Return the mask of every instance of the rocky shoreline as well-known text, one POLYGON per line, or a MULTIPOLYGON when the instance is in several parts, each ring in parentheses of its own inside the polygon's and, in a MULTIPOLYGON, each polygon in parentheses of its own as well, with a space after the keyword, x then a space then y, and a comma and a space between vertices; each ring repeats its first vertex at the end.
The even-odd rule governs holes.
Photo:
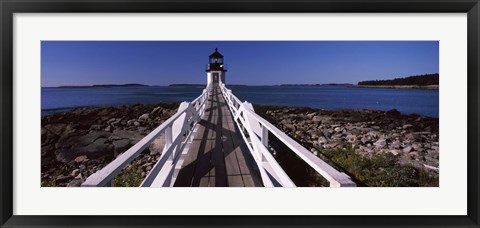
MULTIPOLYGON (((429 176, 438 180, 439 154, 439 125, 438 118, 423 117, 418 115, 402 115, 396 110, 383 111, 365 110, 340 110, 336 111, 296 107, 264 106, 254 105, 256 112, 317 155, 321 157, 323 152, 327 151, 335 156, 342 155, 342 151, 351 150, 357 155, 367 158, 387 154, 393 156, 397 165, 410 166, 426 171, 429 176)), ((178 110, 178 104, 137 105, 91 108, 80 108, 61 113, 42 117, 41 140, 41 186, 79 186, 90 175, 101 169, 119 155, 128 149, 171 116, 178 110)), ((159 138, 126 168, 115 182, 115 186, 131 186, 142 180, 158 159, 164 142, 163 137, 159 138)))
MULTIPOLYGON (((179 107, 177 103, 167 104, 137 105, 91 108, 80 108, 61 113, 42 117, 41 140, 41 186, 79 186, 90 175, 101 169, 119 155, 128 149, 175 113, 179 107)), ((139 178, 143 178, 153 166, 158 159, 163 145, 162 137, 160 137, 133 162, 138 173, 139 178)), ((125 169, 131 169, 130 165, 125 169)), ((122 183, 117 183, 122 186, 122 183)))
POLYGON ((365 110, 340 110, 334 111, 308 108, 255 105, 255 112, 282 130, 317 155, 322 151, 326 150, 341 154, 343 150, 353 150, 356 154, 367 158, 382 154, 393 155, 396 163, 402 166, 412 166, 426 172, 432 178, 438 180, 439 168, 439 122, 438 118, 425 117, 414 114, 404 115, 394 109, 387 111, 365 110))

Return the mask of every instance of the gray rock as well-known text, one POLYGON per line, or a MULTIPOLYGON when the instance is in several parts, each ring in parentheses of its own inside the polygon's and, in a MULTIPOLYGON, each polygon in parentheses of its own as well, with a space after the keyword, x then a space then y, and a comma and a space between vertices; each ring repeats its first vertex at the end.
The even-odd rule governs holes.
POLYGON ((404 138, 411 140, 413 140, 417 137, 412 133, 408 133, 407 134, 406 133, 404 137, 406 137, 404 138))
POLYGON ((318 116, 314 116, 312 119, 313 122, 318 123, 322 122, 323 117, 322 119, 322 117, 317 115, 318 116))
MULTIPOLYGON (((367 135, 375 138, 379 136, 381 134, 377 131, 374 130, 370 131, 367 133, 367 135)), ((373 126, 372 129, 374 129, 373 126)))
POLYGON ((334 128, 334 131, 338 133, 342 132, 344 130, 345 129, 341 127, 338 127, 334 128))
POLYGON ((70 175, 74 177, 78 176, 79 173, 80 175, 80 170, 78 169, 74 169, 71 173, 70 175))
POLYGON ((410 153, 408 152, 412 151, 413 147, 412 149, 412 146, 405 146, 407 147, 403 148, 403 152, 406 153, 410 153))
POLYGON ((123 139, 119 140, 113 141, 114 153, 115 156, 117 156, 122 153, 129 149, 131 145, 130 143, 131 143, 129 139, 123 139))
POLYGON ((351 134, 348 135, 344 138, 350 143, 355 143, 357 137, 355 135, 351 134))
POLYGON ((364 146, 360 146, 359 149, 364 152, 369 153, 373 152, 371 151, 373 150, 369 148, 364 146))
POLYGON ((80 163, 85 161, 89 161, 88 160, 86 155, 81 155, 83 156, 79 156, 74 159, 75 162, 80 163))
POLYGON ((94 131, 87 134, 81 133, 76 133, 62 136, 58 141, 56 145, 56 148, 68 148, 85 146, 94 142, 100 138, 107 138, 112 134, 108 132, 96 131, 94 131))
POLYGON ((388 151, 394 155, 397 155, 401 153, 402 151, 397 149, 393 149, 393 150, 388 151))
POLYGON ((138 118, 138 120, 143 121, 145 121, 149 119, 149 115, 150 114, 146 113, 142 115, 138 118))
POLYGON ((418 152, 414 151, 413 151, 408 154, 408 155, 412 157, 418 157, 419 156, 418 152))
POLYGON ((320 144, 324 144, 328 142, 328 140, 324 137, 322 136, 318 138, 317 142, 320 144))
POLYGON ((111 127, 113 126, 108 125, 110 126, 107 126, 104 130, 104 131, 111 132, 113 128, 111 127))
POLYGON ((364 136, 359 140, 364 144, 365 144, 371 141, 370 137, 366 136, 364 136))
POLYGON ((136 131, 122 130, 114 130, 111 139, 113 140, 124 139, 128 139, 135 143, 142 139, 145 136, 142 136, 140 132, 136 131))
POLYGON ((56 135, 61 135, 64 131, 65 130, 67 125, 65 124, 47 124, 49 125, 45 125, 44 128, 56 135))
POLYGON ((401 127, 406 130, 407 129, 409 129, 413 127, 414 126, 410 124, 406 124, 401 127))
POLYGON ((339 144, 334 142, 332 143, 331 143, 323 145, 324 148, 333 148, 337 146, 339 144))
POLYGON ((394 109, 392 109, 385 112, 386 115, 396 116, 401 114, 398 110, 394 109))
POLYGON ((342 139, 342 134, 336 134, 331 137, 333 139, 342 139))
POLYGON ((330 125, 330 128, 335 129, 336 127, 340 127, 342 125, 338 124, 334 124, 330 125))
POLYGON ((326 138, 330 138, 331 134, 330 131, 329 131, 325 129, 321 131, 323 132, 322 133, 326 138))
POLYGON ((97 131, 102 129, 103 128, 102 125, 96 124, 92 125, 91 125, 90 129, 92 130, 96 130, 97 131))
POLYGON ((85 135, 80 133, 67 135, 60 138, 56 145, 57 149, 55 152, 56 159, 61 162, 68 162, 72 160, 77 157, 84 155, 88 158, 96 158, 112 154, 113 150, 113 146, 106 140, 111 134, 107 132, 93 132, 85 135))
POLYGON ((52 154, 55 148, 54 145, 50 144, 46 143, 48 144, 42 145, 41 149, 41 153, 42 157, 47 156, 47 154, 52 154))
POLYGON ((67 181, 71 178, 68 176, 60 175, 56 177, 55 182, 55 183, 59 184, 69 182, 67 181))
POLYGON ((160 105, 159 107, 154 108, 150 113, 152 115, 154 115, 158 113, 161 109, 160 105))
POLYGON ((71 181, 67 184, 67 187, 80 187, 83 182, 81 179, 75 179, 71 181))
POLYGON ((421 150, 422 148, 420 144, 414 143, 413 142, 412 147, 413 149, 417 151, 421 150))
POLYGON ((165 136, 163 135, 161 135, 152 142, 149 147, 150 155, 152 155, 161 154, 165 145, 165 136))
POLYGON ((386 140, 382 138, 378 140, 373 144, 378 148, 382 148, 386 146, 387 144, 386 140))
POLYGON ((284 124, 285 128, 292 130, 295 130, 296 129, 294 125, 292 124, 284 124))
POLYGON ((152 166, 150 165, 148 166, 147 166, 145 170, 148 172, 152 169, 152 166))
POLYGON ((391 148, 396 149, 400 148, 401 144, 400 141, 393 141, 390 145, 391 148))
POLYGON ((350 133, 354 135, 360 135, 362 133, 361 129, 355 128, 354 128, 350 130, 350 133))

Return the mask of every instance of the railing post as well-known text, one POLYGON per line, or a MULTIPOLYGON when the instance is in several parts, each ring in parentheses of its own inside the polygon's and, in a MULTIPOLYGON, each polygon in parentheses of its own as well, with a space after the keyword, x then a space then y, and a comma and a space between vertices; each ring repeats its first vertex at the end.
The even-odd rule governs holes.
MULTIPOLYGON (((263 146, 268 150, 268 136, 269 132, 267 128, 263 125, 262 124, 261 137, 261 141, 263 146)), ((261 161, 264 161, 264 158, 262 154, 261 157, 261 161)))
MULTIPOLYGON (((168 126, 165 130, 165 149, 168 149, 172 144, 172 126, 168 126)), ((172 159, 174 158, 174 154, 172 153, 170 158, 172 159)))
POLYGON ((261 131, 262 135, 261 140, 263 145, 267 148, 268 148, 268 134, 269 132, 267 128, 263 125, 262 128, 262 133, 261 131))

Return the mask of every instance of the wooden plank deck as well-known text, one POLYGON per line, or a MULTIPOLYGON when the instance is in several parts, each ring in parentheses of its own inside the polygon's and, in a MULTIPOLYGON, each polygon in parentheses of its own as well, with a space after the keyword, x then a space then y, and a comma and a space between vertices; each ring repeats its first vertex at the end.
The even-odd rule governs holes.
POLYGON ((218 86, 214 85, 212 92, 208 100, 207 109, 198 124, 198 129, 173 186, 180 187, 192 186, 205 187, 248 187, 263 186, 258 170, 252 157, 248 150, 247 146, 243 140, 238 128, 235 124, 232 116, 218 86))

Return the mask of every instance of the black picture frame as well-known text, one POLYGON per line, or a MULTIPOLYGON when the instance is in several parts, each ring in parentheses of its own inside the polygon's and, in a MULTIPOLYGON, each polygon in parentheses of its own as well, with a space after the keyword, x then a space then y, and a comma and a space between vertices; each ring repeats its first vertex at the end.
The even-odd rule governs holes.
POLYGON ((369 227, 375 226, 422 227, 479 227, 479 166, 480 162, 478 154, 479 86, 479 24, 480 5, 478 0, 354 0, 340 0, 336 1, 326 0, 249 0, 245 1, 237 0, 99 0, 72 1, 61 0, 0 0, 1 14, 1 57, 0 66, 1 72, 0 83, 1 87, 0 96, 1 101, 0 112, 1 125, 0 130, 0 161, 1 165, 0 190, 0 227, 66 227, 70 226, 85 227, 233 227, 369 227), (13 209, 13 119, 13 13, 58 13, 92 12, 99 13, 116 13, 121 12, 144 13, 160 12, 177 13, 217 12, 228 13, 251 13, 255 12, 270 13, 311 13, 315 12, 344 13, 352 12, 359 13, 386 13, 425 12, 430 13, 463 12, 468 14, 468 159, 468 215, 464 216, 26 216, 12 215, 13 209))

